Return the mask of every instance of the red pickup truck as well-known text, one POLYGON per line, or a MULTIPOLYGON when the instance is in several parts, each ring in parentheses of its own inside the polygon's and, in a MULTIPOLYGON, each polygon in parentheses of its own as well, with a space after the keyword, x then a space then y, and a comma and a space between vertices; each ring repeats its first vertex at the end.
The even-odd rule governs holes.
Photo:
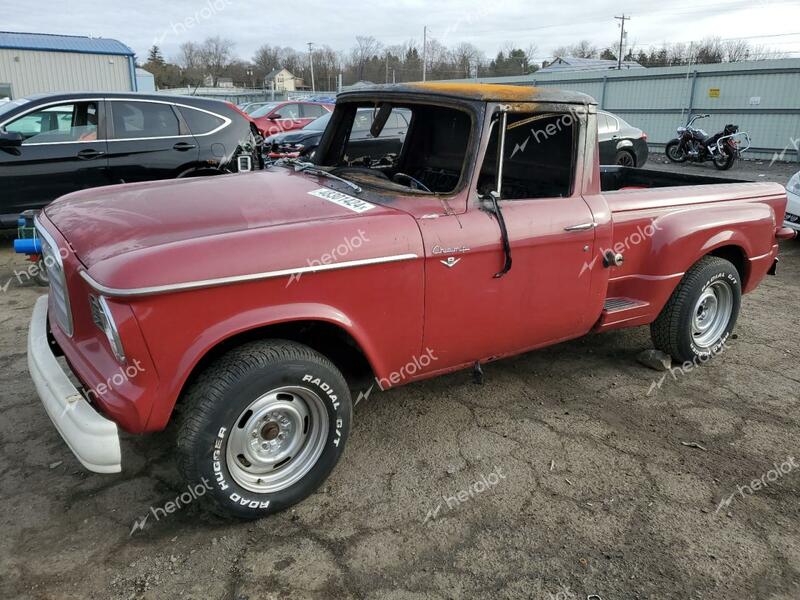
POLYGON ((411 84, 363 89, 341 95, 312 164, 290 159, 261 173, 209 179, 132 184, 77 192, 52 203, 37 220, 50 278, 50 294, 37 301, 30 330, 28 355, 31 374, 48 414, 80 462, 95 473, 121 471, 120 429, 135 434, 160 431, 175 419, 177 464, 190 485, 205 485, 212 508, 227 515, 253 519, 284 508, 311 494, 336 466, 350 432, 354 395, 348 385, 367 373, 382 389, 469 367, 598 331, 649 324, 655 346, 682 362, 708 358, 726 342, 737 320, 742 293, 752 291, 777 264, 778 239, 794 235, 782 227, 787 196, 783 186, 599 166, 595 101, 582 94, 528 87, 440 84, 411 84), (396 109, 411 117, 401 150, 380 145, 380 133, 396 109), (370 136, 350 139, 358 108, 374 110, 370 136), (63 354, 75 379, 56 360, 63 354))

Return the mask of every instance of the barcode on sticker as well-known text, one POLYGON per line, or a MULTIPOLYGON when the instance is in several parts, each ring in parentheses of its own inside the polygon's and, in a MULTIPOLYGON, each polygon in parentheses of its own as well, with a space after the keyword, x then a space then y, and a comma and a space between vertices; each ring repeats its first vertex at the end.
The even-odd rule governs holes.
POLYGON ((375 207, 375 205, 360 199, 350 196, 346 194, 325 188, 309 192, 309 194, 329 201, 357 213, 363 213, 375 207))

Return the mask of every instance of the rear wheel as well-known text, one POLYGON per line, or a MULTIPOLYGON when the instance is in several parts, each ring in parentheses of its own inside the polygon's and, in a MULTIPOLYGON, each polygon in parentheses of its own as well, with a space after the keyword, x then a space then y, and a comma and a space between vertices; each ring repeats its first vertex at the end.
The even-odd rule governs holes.
POLYGON ((282 510, 306 498, 326 479, 340 458, 350 429, 352 411, 349 390, 342 376, 329 360, 306 346, 288 341, 273 340, 248 344, 226 354, 204 372, 188 392, 183 408, 184 416, 178 431, 178 463, 188 484, 196 489, 202 488, 214 511, 225 516, 254 519, 282 510))
POLYGON ((665 150, 665 154, 670 161, 677 163, 681 163, 687 161, 687 155, 681 147, 679 139, 674 139, 667 143, 665 150))
POLYGON ((713 161, 715 167, 719 170, 729 170, 733 165, 735 161, 735 155, 731 152, 729 150, 725 149, 722 154, 715 157, 713 161))
POLYGON ((633 154, 626 150, 621 150, 616 153, 615 164, 619 166, 632 167, 636 167, 636 160, 633 154))
POLYGON ((732 263, 719 257, 706 256, 695 264, 686 274, 651 327, 651 334, 655 347, 683 363, 705 360, 718 353, 727 341, 737 321, 741 302, 741 285, 739 273, 732 263))

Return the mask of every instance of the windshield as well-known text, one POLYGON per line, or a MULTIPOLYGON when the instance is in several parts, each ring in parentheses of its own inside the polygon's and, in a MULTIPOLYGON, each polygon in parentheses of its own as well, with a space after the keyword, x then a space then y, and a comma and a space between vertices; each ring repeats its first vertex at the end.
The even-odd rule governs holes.
POLYGON ((463 178, 474 123, 469 113, 461 109, 425 104, 387 102, 382 100, 339 104, 334 112, 336 130, 328 133, 331 137, 323 155, 314 158, 318 166, 340 177, 363 184, 405 192, 437 194, 454 194, 463 178))
POLYGON ((280 103, 268 103, 270 104, 263 105, 259 107, 255 110, 249 113, 252 117, 256 118, 265 116, 277 107, 280 103))
POLYGON ((318 118, 303 128, 306 131, 324 131, 326 128, 331 118, 332 113, 328 113, 323 116, 318 118))

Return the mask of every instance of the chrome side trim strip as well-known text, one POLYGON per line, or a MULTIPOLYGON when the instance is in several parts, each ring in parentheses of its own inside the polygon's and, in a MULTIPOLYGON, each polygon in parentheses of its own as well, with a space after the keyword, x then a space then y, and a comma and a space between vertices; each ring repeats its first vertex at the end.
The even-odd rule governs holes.
POLYGON ((78 140, 58 142, 44 142, 22 143, 26 147, 74 144, 95 144, 113 142, 160 140, 211 136, 232 124, 232 119, 211 111, 201 108, 192 106, 175 101, 163 100, 144 99, 133 97, 123 97, 121 98, 91 98, 54 101, 38 105, 8 119, 0 124, 0 129, 26 115, 51 106, 59 106, 82 102, 99 102, 104 101, 109 102, 137 102, 172 105, 208 114, 223 120, 222 124, 216 128, 205 133, 173 136, 158 136, 134 138, 114 138, 82 141, 78 140))
POLYGON ((96 291, 106 296, 123 298, 147 296, 234 284, 310 273, 409 260, 419 258, 417 254, 402 254, 375 258, 355 260, 329 264, 325 264, 274 271, 212 279, 157 286, 124 289, 107 287, 93 279, 87 271, 83 270, 79 273, 87 283, 96 291))

